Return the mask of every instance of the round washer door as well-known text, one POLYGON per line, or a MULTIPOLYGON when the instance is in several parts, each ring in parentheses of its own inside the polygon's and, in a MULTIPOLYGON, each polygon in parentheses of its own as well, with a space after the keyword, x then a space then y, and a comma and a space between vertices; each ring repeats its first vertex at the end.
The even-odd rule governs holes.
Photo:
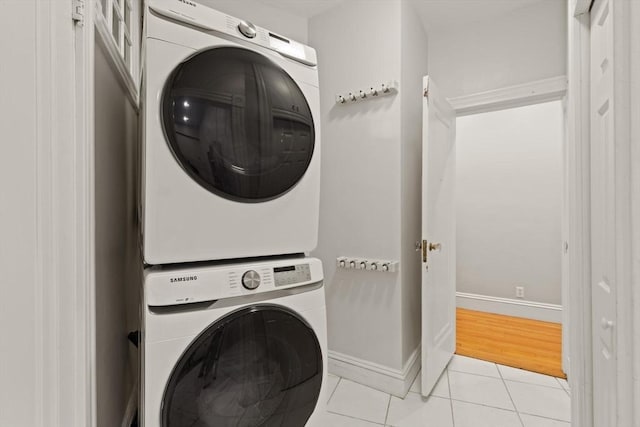
POLYGON ((201 51, 183 62, 169 76, 162 95, 162 120, 166 138, 175 158, 188 175, 206 189, 228 199, 243 202, 259 202, 276 198, 293 188, 304 175, 312 159, 315 139, 314 126, 311 110, 301 89, 285 71, 267 57, 248 49, 232 47, 220 47, 201 51))
POLYGON ((201 427, 304 426, 313 412, 320 394, 323 367, 321 350, 317 337, 309 325, 295 313, 283 307, 262 304, 231 313, 213 324, 192 342, 174 368, 165 391, 161 413, 162 427, 201 427))

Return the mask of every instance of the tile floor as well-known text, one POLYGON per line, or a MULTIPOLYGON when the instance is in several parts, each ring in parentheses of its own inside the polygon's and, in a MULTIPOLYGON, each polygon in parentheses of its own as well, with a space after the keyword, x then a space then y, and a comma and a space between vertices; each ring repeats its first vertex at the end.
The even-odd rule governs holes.
POLYGON ((371 426, 418 427, 570 427, 570 394, 567 382, 556 378, 456 355, 452 360, 429 398, 423 398, 420 394, 420 374, 404 400, 345 379, 330 375, 324 398, 328 400, 327 411, 320 422, 326 427, 364 427, 371 426))

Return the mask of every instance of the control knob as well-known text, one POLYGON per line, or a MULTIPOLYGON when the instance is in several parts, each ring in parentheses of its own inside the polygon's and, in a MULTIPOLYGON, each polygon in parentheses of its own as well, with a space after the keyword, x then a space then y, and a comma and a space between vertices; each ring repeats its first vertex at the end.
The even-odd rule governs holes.
POLYGON ((251 39, 256 37, 257 33, 255 26, 251 23, 243 20, 242 19, 238 25, 238 30, 246 37, 251 39))
POLYGON ((249 290, 254 290, 259 286, 261 281, 260 276, 257 272, 253 270, 249 270, 243 274, 242 279, 242 283, 245 288, 249 290))

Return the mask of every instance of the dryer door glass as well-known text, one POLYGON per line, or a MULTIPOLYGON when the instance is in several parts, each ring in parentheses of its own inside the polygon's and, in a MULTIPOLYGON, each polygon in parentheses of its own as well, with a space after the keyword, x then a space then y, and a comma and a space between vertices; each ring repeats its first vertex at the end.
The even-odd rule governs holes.
POLYGON ((282 307, 265 305, 247 308, 233 313, 214 323, 189 346, 174 368, 164 394, 161 418, 163 427, 201 427, 304 426, 314 409, 321 390, 323 364, 320 346, 314 332, 306 322, 293 312, 282 307))
POLYGON ((181 63, 169 77, 162 95, 162 119, 165 135, 176 159, 188 175, 208 190, 229 199, 244 202, 258 202, 273 199, 287 192, 303 177, 311 161, 314 149, 314 124, 310 108, 301 89, 285 71, 267 57, 247 49, 222 46, 200 52, 181 63))

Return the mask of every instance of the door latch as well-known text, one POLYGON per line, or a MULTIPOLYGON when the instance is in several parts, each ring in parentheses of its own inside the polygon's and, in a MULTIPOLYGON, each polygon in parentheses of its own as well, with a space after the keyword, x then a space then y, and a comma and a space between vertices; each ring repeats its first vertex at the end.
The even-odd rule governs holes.
POLYGON ((421 246, 422 252, 422 261, 423 263, 427 263, 428 246, 426 240, 422 240, 421 246))

